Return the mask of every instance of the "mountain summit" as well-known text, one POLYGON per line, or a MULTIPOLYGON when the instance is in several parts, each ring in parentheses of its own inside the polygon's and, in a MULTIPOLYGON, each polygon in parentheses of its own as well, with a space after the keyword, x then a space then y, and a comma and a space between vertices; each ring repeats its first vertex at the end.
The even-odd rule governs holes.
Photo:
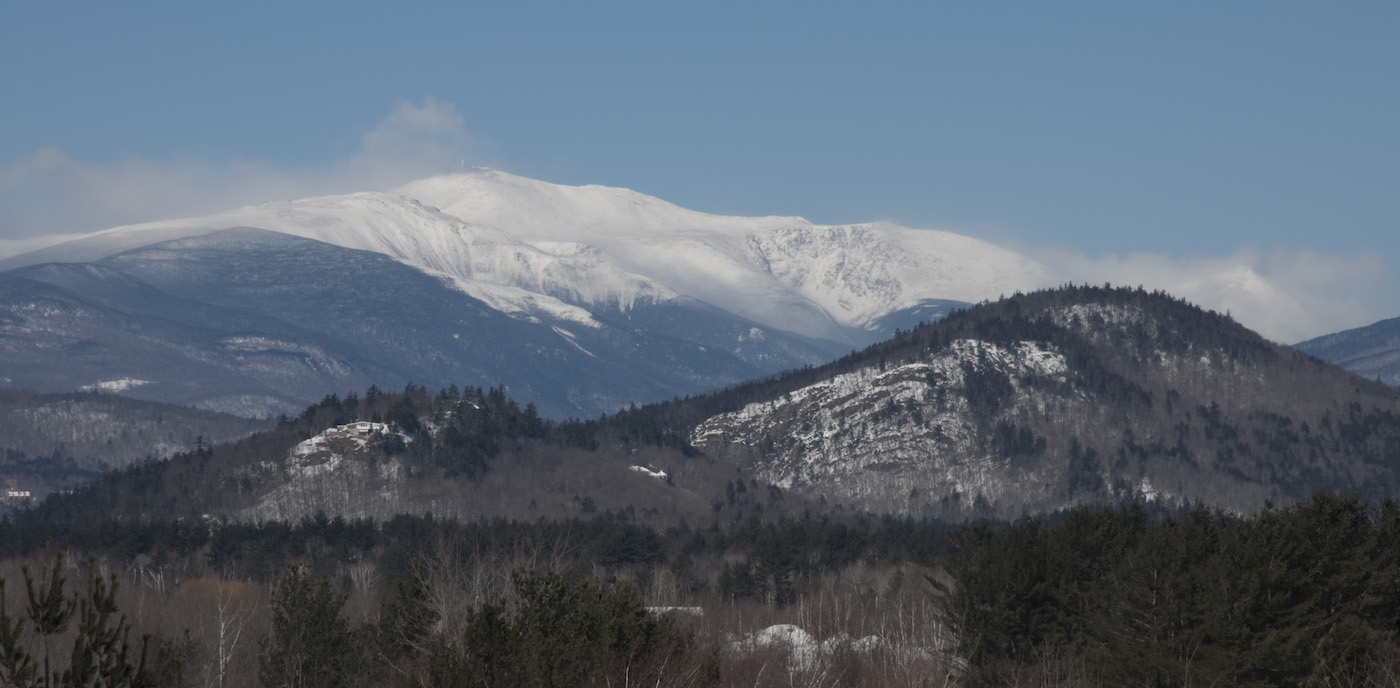
MULTIPOLYGON (((388 193, 368 192, 256 205, 209 216, 120 227, 3 261, 0 268, 66 292, 64 297, 119 311, 106 317, 151 333, 159 323, 137 324, 140 318, 163 318, 135 301, 119 304, 94 280, 74 281, 40 264, 93 264, 169 297, 200 301, 206 311, 236 309, 238 326, 229 331, 218 318, 203 317, 168 347, 189 352, 191 338, 213 347, 195 358, 232 365, 226 341, 283 341, 282 352, 306 351, 324 361, 296 374, 326 373, 300 397, 280 390, 242 390, 237 409, 195 390, 168 400, 242 412, 293 410, 353 382, 502 385, 550 415, 593 415, 638 401, 688 394, 793 367, 815 363, 945 314, 950 307, 1042 285, 1050 279, 1047 269, 1027 257, 966 236, 878 223, 826 227, 793 217, 728 217, 695 212, 633 191, 599 186, 561 186, 484 169, 416 181, 388 193), (368 340, 433 341, 438 335, 461 342, 466 330, 502 330, 502 315, 531 333, 475 340, 483 349, 437 345, 431 353, 376 349, 368 340), (364 313, 349 301, 384 304, 374 314, 380 329, 372 334, 363 325, 364 313), (310 282, 364 269, 339 290, 324 290, 310 282), (551 384, 525 379, 556 364, 581 374, 550 374, 551 384), (277 280, 279 294, 249 288, 254 280, 277 280), (444 320, 454 324, 433 337, 413 334, 421 328, 440 329, 444 320), (367 254, 379 256, 434 282, 424 282, 367 254), (315 310, 289 306, 316 293, 315 310), (395 309, 395 299, 418 299, 412 308, 395 309), (332 323, 332 312, 362 321, 332 323), (418 285, 409 292, 393 293, 406 280, 418 285), (392 310, 414 311, 412 323, 392 310), (453 365, 428 365, 438 355, 453 365), (270 263, 286 272, 268 275, 270 263)), ((83 338, 89 368, 73 373, 87 385, 128 375, 119 369, 143 367, 121 354, 90 355, 107 344, 83 338)), ((24 356, 0 374, 14 383, 44 388, 43 376, 19 367, 64 364, 66 347, 57 340, 40 355, 24 356)), ((4 304, 30 331, 75 332, 76 323, 48 323, 23 303, 4 304)), ((153 380, 135 393, 157 396, 163 385, 153 380)), ((143 338, 142 351, 161 348, 150 335, 143 338)))

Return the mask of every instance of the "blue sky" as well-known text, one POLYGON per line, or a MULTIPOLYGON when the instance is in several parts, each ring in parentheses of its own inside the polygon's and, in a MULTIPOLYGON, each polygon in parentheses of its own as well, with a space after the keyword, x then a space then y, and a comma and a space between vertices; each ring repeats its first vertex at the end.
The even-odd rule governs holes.
POLYGON ((1163 285, 1209 307, 1234 308, 1246 323, 1284 341, 1400 315, 1394 272, 1400 263, 1400 4, 1392 3, 640 3, 235 3, 15 3, 0 8, 0 241, 83 231, 308 194, 385 187, 467 162, 561 183, 623 186, 715 214, 795 214, 823 223, 887 220, 972 234, 1058 261, 1070 277, 1163 285), (1275 308, 1230 293, 1230 282, 1259 277, 1286 303, 1275 308))

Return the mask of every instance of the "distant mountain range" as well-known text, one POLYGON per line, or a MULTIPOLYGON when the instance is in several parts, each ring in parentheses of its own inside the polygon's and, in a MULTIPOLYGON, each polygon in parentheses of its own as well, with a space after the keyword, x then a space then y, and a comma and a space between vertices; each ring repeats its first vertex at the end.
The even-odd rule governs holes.
POLYGON ((1400 318, 1392 318, 1363 327, 1327 335, 1295 344, 1295 348, 1338 365, 1358 375, 1394 386, 1400 386, 1400 318))
POLYGON ((406 384, 502 386, 549 417, 590 417, 641 402, 693 394, 795 367, 817 364, 972 302, 1042 286, 1051 277, 1035 260, 968 237, 881 223, 823 227, 795 217, 739 218, 702 214, 624 189, 551 185, 487 169, 415 182, 389 193, 363 193, 260 205, 211 216, 118 228, 0 261, 0 384, 50 391, 94 388, 248 416, 293 412, 331 392, 406 384))
POLYGON ((229 442, 268 428, 271 423, 155 402, 131 399, 98 391, 71 393, 39 393, 0 387, 0 479, 16 482, 18 488, 39 499, 51 491, 70 489, 100 477, 104 471, 121 469, 135 463, 162 460, 175 453, 191 451, 229 442))
POLYGON ((88 512, 156 516, 207 514, 237 520, 298 519, 316 512, 350 517, 429 512, 460 517, 553 518, 607 511, 661 524, 818 509, 946 518, 1008 518, 1133 499, 1169 509, 1202 504, 1243 513, 1306 498, 1316 491, 1357 492, 1371 501, 1400 494, 1400 392, 1262 338, 1229 319, 1158 292, 1065 286, 974 306, 828 363, 694 397, 639 407, 592 422, 548 423, 496 390, 469 389, 434 395, 422 390, 325 400, 267 434, 113 476, 44 512, 51 517, 77 517, 88 512))

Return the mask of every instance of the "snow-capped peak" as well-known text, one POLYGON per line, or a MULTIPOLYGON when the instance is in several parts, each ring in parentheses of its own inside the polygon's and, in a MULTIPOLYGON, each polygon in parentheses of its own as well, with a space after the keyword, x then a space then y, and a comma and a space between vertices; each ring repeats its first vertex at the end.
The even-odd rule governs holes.
POLYGON ((885 315, 934 299, 974 301, 1048 284, 1049 272, 1032 259, 975 239, 942 231, 911 229, 885 223, 838 226, 816 225, 800 217, 733 217, 696 212, 625 188, 556 185, 484 168, 412 182, 388 193, 367 192, 250 206, 211 216, 121 227, 72 243, 70 259, 89 260, 148 243, 237 226, 255 227, 383 254, 442 277, 496 308, 528 318, 538 316, 587 322, 598 308, 628 310, 640 304, 690 297, 764 325, 816 337, 847 340, 885 315))
POLYGON ((979 240, 942 231, 910 229, 886 223, 839 226, 819 226, 799 217, 740 217, 713 215, 689 210, 631 190, 597 186, 561 186, 486 169, 411 182, 395 191, 477 227, 490 227, 537 246, 576 241, 597 250, 624 271, 765 324, 816 336, 836 336, 836 329, 866 327, 881 316, 933 298, 975 301, 1048 283, 1047 269, 1030 259, 979 240))
POLYGON ((573 241, 602 246, 628 238, 692 232, 721 233, 754 232, 786 226, 811 226, 801 217, 740 217, 713 215, 676 206, 663 200, 628 189, 595 185, 573 186, 548 183, 480 167, 467 172, 433 177, 403 185, 390 193, 416 200, 473 224, 499 229, 522 241, 573 241))

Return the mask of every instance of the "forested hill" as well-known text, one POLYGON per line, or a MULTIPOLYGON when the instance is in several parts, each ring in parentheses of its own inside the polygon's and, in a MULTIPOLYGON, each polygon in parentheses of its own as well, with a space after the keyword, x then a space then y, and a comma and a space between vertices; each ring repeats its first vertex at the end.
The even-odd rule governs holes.
POLYGON ((15 481, 19 489, 41 497, 52 490, 69 489, 95 478, 106 468, 118 469, 132 464, 243 437, 272 425, 268 421, 249 419, 226 414, 98 392, 43 393, 0 387, 0 479, 15 481))
POLYGON ((92 515, 172 516, 207 515, 238 520, 297 519, 320 512, 351 517, 430 512, 455 517, 558 518, 599 514, 658 525, 827 509, 957 519, 1056 512, 1074 505, 1138 500, 1172 508, 1199 502, 1241 513, 1309 497, 1316 491, 1352 492, 1371 500, 1400 493, 1400 399, 1394 390, 1261 338, 1229 319, 1161 293, 1071 285, 971 307, 831 363, 700 396, 632 409, 596 420, 553 422, 511 400, 503 390, 475 388, 333 395, 260 436, 114 474, 79 494, 44 505, 35 515, 67 519, 92 515))
POLYGON ((495 517, 525 520, 599 517, 660 527, 744 516, 800 513, 805 505, 742 475, 737 469, 684 448, 659 446, 658 438, 616 418, 588 422, 544 420, 531 404, 519 405, 500 388, 448 388, 434 392, 412 385, 391 394, 372 387, 363 394, 329 395, 295 417, 282 417, 275 427, 242 440, 178 454, 167 461, 143 463, 103 475, 101 479, 68 495, 52 495, 23 518, 56 521, 86 521, 105 518, 212 518, 246 522, 295 521, 322 514, 332 517, 389 519, 400 513, 470 521, 495 517))
POLYGON ((961 311, 830 364, 693 400, 649 408, 657 426, 692 429, 689 439, 696 448, 783 488, 859 508, 927 516, 1001 516, 1049 512, 1076 504, 1138 499, 1180 505, 1198 501, 1245 513, 1259 509, 1267 498, 1283 502, 1309 497, 1314 491, 1358 491, 1369 498, 1395 494, 1400 487, 1400 402, 1396 391, 1260 337, 1223 314, 1205 311, 1163 293, 1081 285, 1015 296, 961 311))
MULTIPOLYGON (((1083 285, 1069 285, 1022 294, 957 310, 933 323, 925 323, 824 365, 805 367, 701 395, 659 403, 632 410, 631 415, 655 420, 633 420, 670 429, 684 428, 688 431, 710 417, 739 410, 750 403, 772 399, 812 384, 861 369, 914 359, 961 339, 1003 344, 1042 337, 1051 342, 1070 345, 1085 359, 1118 354, 1141 355, 1159 349, 1168 354, 1191 351, 1208 352, 1215 350, 1249 364, 1286 358, 1295 365, 1320 366, 1320 360, 1266 340, 1224 314, 1205 310, 1163 292, 1083 285), (1118 307, 1141 312, 1140 323, 1109 323, 1104 312, 1118 307), (1099 329, 1096 347, 1084 337, 1099 329), (1055 314, 1066 310, 1075 320, 1055 314), (1065 325, 1073 325, 1078 332, 1066 331, 1065 325)), ((1385 396, 1384 388, 1371 386, 1372 390, 1385 396)))

